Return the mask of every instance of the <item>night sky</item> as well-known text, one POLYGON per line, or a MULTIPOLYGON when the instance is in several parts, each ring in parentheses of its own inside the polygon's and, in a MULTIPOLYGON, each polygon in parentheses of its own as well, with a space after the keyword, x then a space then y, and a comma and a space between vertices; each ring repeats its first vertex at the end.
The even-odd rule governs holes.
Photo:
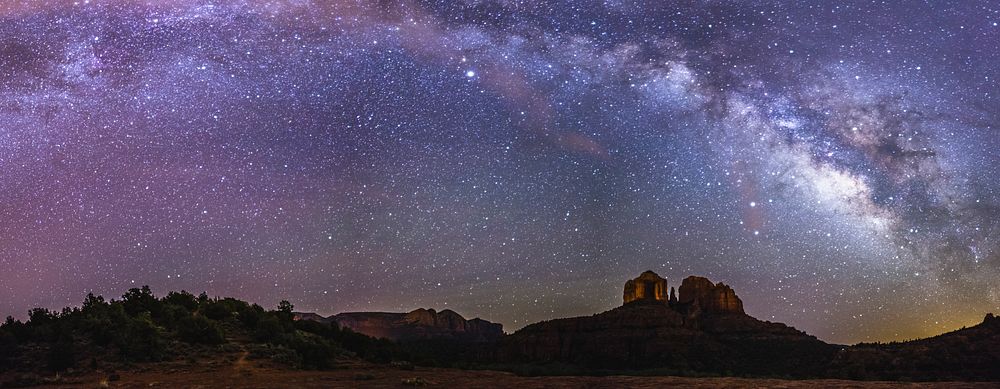
POLYGON ((508 332, 539 320, 596 313, 620 305, 623 281, 651 268, 675 286, 692 273, 732 285, 753 317, 786 323, 830 342, 905 340, 977 324, 988 311, 1000 311, 1000 4, 988 1, 800 1, 497 1, 181 0, 0 1, 0 316, 25 317, 29 308, 79 305, 87 292, 119 297, 128 288, 149 284, 157 294, 179 289, 250 300, 269 307, 286 298, 300 310, 325 314, 363 310, 407 311, 419 307, 446 309, 503 323, 508 332))

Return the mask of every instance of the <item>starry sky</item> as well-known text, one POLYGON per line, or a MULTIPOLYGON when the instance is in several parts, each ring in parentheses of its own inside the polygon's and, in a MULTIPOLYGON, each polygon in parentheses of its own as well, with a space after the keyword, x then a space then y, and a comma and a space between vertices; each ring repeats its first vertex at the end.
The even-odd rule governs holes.
POLYGON ((78 305, 87 291, 112 296, 148 283, 156 293, 182 289, 255 301, 269 307, 286 298, 299 310, 325 314, 363 310, 406 311, 419 307, 445 308, 503 323, 508 332, 538 320, 597 313, 620 304, 623 282, 651 268, 675 286, 692 273, 734 286, 750 315, 791 325, 831 342, 904 340, 937 334, 980 322, 987 311, 1000 312, 1000 26, 1000 4, 988 1, 590 1, 432 0, 400 1, 288 0, 51 0, 0 2, 0 316, 25 317, 28 308, 78 305))

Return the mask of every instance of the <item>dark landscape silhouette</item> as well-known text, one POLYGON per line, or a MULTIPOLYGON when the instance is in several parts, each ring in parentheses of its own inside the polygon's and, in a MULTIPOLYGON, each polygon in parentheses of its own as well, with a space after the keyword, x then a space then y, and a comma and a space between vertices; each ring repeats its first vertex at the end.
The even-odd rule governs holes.
MULTIPOLYGON (((89 293, 81 306, 56 312, 33 308, 26 323, 8 317, 0 329, 0 388, 83 383, 96 377, 102 385, 109 385, 125 377, 169 365, 168 373, 182 374, 207 360, 218 365, 254 363, 280 371, 338 371, 379 366, 399 372, 446 368, 473 373, 484 370, 510 371, 520 376, 607 376, 614 375, 918 381, 1000 381, 1000 319, 989 313, 981 324, 930 338, 907 342, 863 344, 848 346, 830 344, 783 324, 757 320, 744 312, 742 302, 731 287, 691 275, 675 288, 650 270, 625 283, 621 307, 590 316, 557 319, 531 324, 507 336, 500 325, 479 319, 468 320, 452 310, 418 309, 407 313, 353 312, 324 317, 313 313, 293 312, 293 305, 284 300, 273 310, 232 298, 213 298, 181 291, 156 297, 148 287, 131 289, 120 299, 107 300, 89 293)), ((353 380, 376 380, 377 375, 360 372, 353 380)))

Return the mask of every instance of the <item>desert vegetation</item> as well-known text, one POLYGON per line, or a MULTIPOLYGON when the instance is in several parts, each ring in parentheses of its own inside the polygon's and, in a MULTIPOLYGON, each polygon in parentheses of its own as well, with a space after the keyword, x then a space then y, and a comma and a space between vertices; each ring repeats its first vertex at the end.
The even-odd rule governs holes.
POLYGON ((24 322, 8 317, 0 327, 0 371, 30 371, 45 370, 49 372, 94 369, 111 370, 139 363, 183 359, 198 351, 235 350, 245 351, 250 359, 265 359, 299 369, 328 369, 334 367, 338 358, 355 358, 384 363, 397 359, 416 359, 404 348, 387 340, 372 338, 332 324, 293 320, 293 305, 283 300, 274 310, 231 298, 212 298, 203 293, 197 296, 184 291, 170 293, 157 298, 147 286, 131 289, 119 299, 107 300, 103 297, 88 294, 80 307, 66 308, 58 312, 40 308, 32 309, 24 322))

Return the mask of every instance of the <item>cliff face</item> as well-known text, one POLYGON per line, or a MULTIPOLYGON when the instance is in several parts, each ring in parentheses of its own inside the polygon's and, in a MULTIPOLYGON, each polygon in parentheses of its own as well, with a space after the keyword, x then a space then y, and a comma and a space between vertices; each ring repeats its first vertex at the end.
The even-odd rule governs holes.
POLYGON ((722 283, 714 284, 705 277, 690 276, 684 279, 678 291, 679 295, 678 302, 685 304, 694 304, 703 311, 721 313, 744 313, 742 301, 737 296, 732 288, 722 283))
POLYGON ((623 293, 623 301, 625 304, 639 300, 647 300, 666 301, 668 297, 667 281, 652 271, 646 271, 636 278, 626 282, 623 293))
POLYGON ((421 308, 405 314, 404 321, 409 325, 430 327, 457 332, 466 332, 468 329, 467 321, 459 314, 451 310, 445 310, 438 312, 432 309, 425 309, 421 308))
POLYGON ((467 341, 492 341, 504 336, 502 325, 479 319, 467 320, 456 312, 450 310, 436 311, 432 309, 418 309, 407 313, 363 312, 353 312, 343 313, 326 318, 313 314, 296 313, 297 319, 311 320, 327 322, 335 322, 342 327, 349 328, 353 331, 373 337, 399 340, 449 339, 467 341))

